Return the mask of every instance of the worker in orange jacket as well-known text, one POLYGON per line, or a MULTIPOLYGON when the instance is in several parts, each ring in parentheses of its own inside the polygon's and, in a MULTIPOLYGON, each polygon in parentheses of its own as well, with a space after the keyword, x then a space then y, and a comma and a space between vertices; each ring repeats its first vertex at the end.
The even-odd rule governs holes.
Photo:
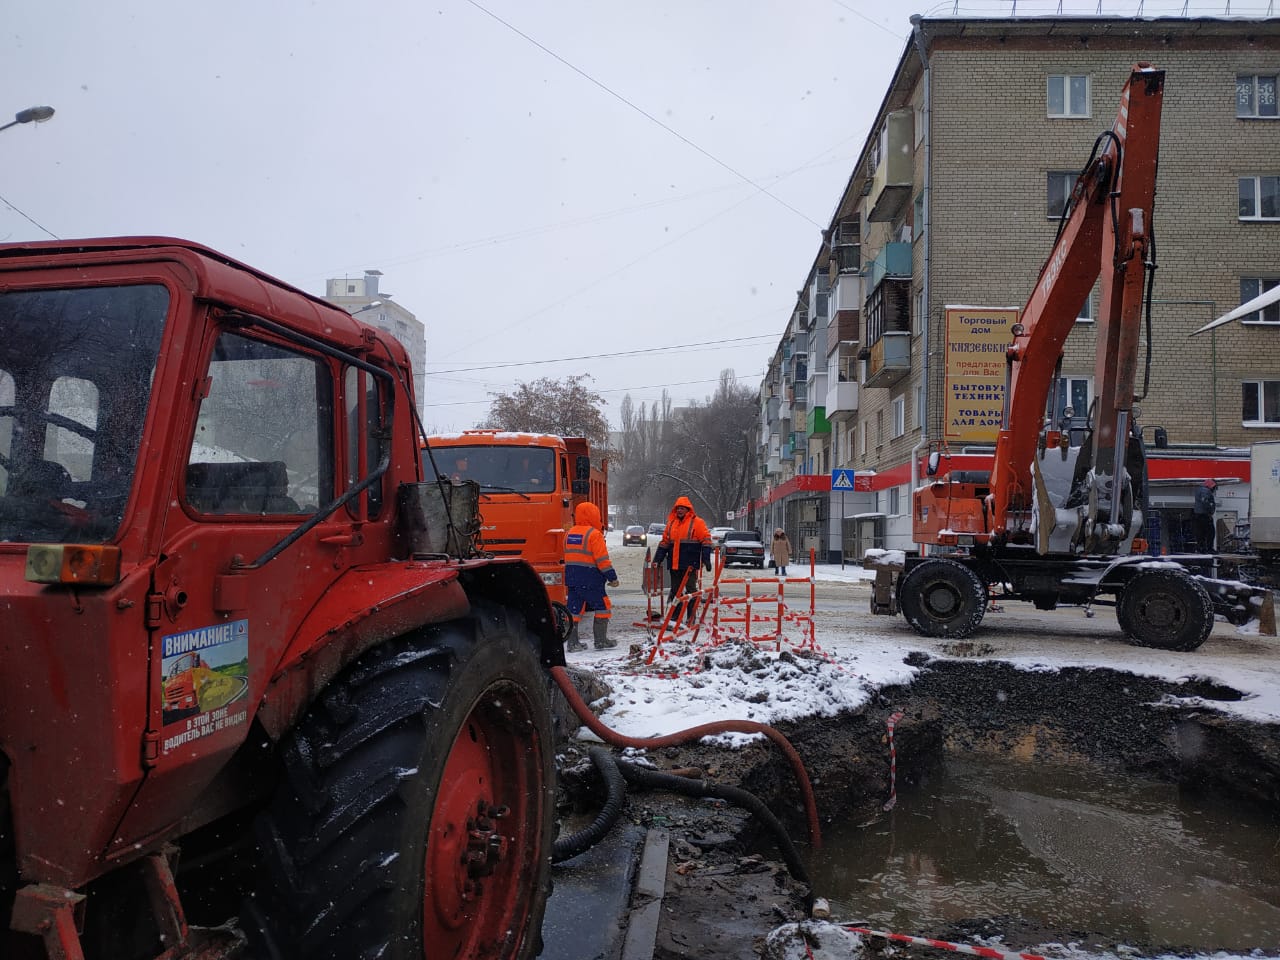
MULTIPOLYGON (((699 588, 699 564, 709 572, 712 568, 713 547, 709 531, 704 521, 697 516, 688 497, 680 496, 676 500, 668 517, 663 536, 652 561, 658 566, 669 560, 671 583, 668 602, 672 602, 683 594, 696 592, 699 588)), ((692 624, 698 603, 694 599, 689 602, 687 609, 688 621, 692 624)), ((673 618, 677 623, 684 611, 677 610, 673 618)))
POLYGON ((586 610, 593 611, 593 645, 596 650, 616 647, 616 640, 609 639, 607 634, 611 611, 611 602, 605 591, 605 586, 617 587, 618 579, 607 550, 599 510, 594 504, 585 501, 578 504, 574 513, 575 525, 567 532, 565 544, 565 581, 567 589, 567 603, 574 622, 567 639, 567 650, 571 652, 585 650, 587 646, 580 641, 578 630, 580 619, 586 610))

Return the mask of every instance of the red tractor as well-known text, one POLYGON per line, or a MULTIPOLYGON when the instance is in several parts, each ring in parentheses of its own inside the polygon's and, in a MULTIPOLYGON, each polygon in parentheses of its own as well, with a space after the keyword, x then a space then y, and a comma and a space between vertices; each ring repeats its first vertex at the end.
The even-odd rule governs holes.
POLYGON ((565 663, 546 592, 527 563, 474 557, 476 486, 423 480, 409 358, 399 343, 324 302, 204 247, 164 237, 0 245, 0 788, 0 956, 126 960, 233 957, 247 952, 232 931, 203 929, 209 887, 232 891, 252 956, 287 958, 525 958, 536 952, 546 895, 553 824, 553 752, 547 668, 565 663), (236 882, 195 884, 194 874, 249 880, 243 902, 236 882))

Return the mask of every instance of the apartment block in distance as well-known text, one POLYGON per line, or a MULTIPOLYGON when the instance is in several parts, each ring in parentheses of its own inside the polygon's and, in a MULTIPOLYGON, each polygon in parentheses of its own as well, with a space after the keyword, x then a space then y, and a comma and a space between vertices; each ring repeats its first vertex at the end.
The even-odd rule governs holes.
POLYGON ((366 270, 361 278, 333 278, 326 281, 325 299, 359 318, 363 322, 389 333, 402 343, 408 352, 414 373, 414 392, 421 415, 425 396, 425 327, 412 312, 390 299, 390 295, 381 293, 379 289, 382 273, 377 270, 366 270))
MULTIPOLYGON (((999 416, 971 416, 948 386, 948 306, 1022 309, 1056 237, 1066 198, 1098 135, 1112 127, 1129 69, 1142 61, 1166 72, 1154 226, 1157 257, 1148 345, 1144 334, 1138 377, 1143 435, 1150 452, 1152 550, 1179 549, 1188 542, 1191 494, 1206 476, 1218 479, 1219 519, 1247 520, 1250 443, 1280 438, 1280 304, 1198 337, 1191 334, 1213 318, 1280 283, 1280 19, 1015 17, 994 19, 912 17, 906 43, 871 130, 799 294, 761 388, 761 455, 765 494, 751 504, 756 526, 779 526, 830 561, 859 560, 871 546, 912 550, 911 491, 923 481, 923 462, 930 449, 944 452, 944 469, 989 470, 999 416)), ((1067 340, 1052 416, 1086 415, 1093 397, 1096 287, 1067 340)))

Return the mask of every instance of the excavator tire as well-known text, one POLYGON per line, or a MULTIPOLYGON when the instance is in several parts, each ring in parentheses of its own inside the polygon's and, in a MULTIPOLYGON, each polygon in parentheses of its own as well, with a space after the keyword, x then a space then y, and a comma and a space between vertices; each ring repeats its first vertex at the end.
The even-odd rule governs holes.
POLYGON ((541 924, 549 890, 554 821, 554 762, 549 685, 522 617, 504 609, 482 606, 471 618, 423 630, 373 649, 329 686, 282 746, 284 772, 275 799, 257 826, 264 861, 255 895, 246 903, 243 922, 256 957, 286 960, 352 960, 377 957, 387 960, 525 960, 541 948, 541 924))
POLYGON ((1117 604, 1117 620, 1126 637, 1136 645, 1172 651, 1191 651, 1200 647, 1211 633, 1214 622, 1212 599, 1204 586, 1181 569, 1155 568, 1139 572, 1124 587, 1117 604))
POLYGON ((982 621, 987 605, 987 584, 971 569, 962 563, 948 559, 939 558, 926 560, 912 568, 900 581, 898 591, 899 606, 904 616, 917 633, 928 637, 964 638, 970 635, 982 621))

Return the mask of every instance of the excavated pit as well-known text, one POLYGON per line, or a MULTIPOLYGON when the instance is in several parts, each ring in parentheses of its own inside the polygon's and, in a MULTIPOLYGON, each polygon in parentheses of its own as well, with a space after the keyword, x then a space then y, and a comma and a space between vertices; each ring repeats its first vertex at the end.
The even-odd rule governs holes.
MULTIPOLYGON (((947 652, 960 659, 914 659, 923 669, 910 685, 885 689, 860 712, 779 726, 805 758, 829 840, 821 859, 810 860, 798 798, 788 767, 771 745, 756 742, 736 751, 702 744, 655 751, 649 757, 660 768, 693 768, 721 782, 738 784, 759 796, 784 820, 815 875, 815 894, 833 900, 834 908, 910 925, 915 921, 939 925, 896 932, 964 941, 975 935, 1001 937, 1008 947, 1061 942, 1112 950, 1122 944, 1144 955, 1240 950, 1250 945, 1275 952, 1280 937, 1280 817, 1280 726, 1246 722, 1211 709, 1214 701, 1240 700, 1240 692, 1206 680, 1164 681, 1101 668, 1030 671, 980 659, 986 651, 962 643, 947 652), (1176 910, 1215 916, 1204 924, 1137 922, 1127 931, 1124 918, 1057 917, 1025 909, 1020 896, 1062 897, 1062 864, 1053 862, 1043 824, 1061 820, 1061 811, 1038 824, 1020 813, 1016 798, 1046 795, 1066 810, 1086 806, 1104 825, 1103 844, 1145 832, 1116 826, 1116 818, 1159 819, 1172 809, 1208 811, 1202 828, 1231 834, 1232 868, 1207 868, 1201 890, 1178 888, 1176 910), (929 875, 936 912, 885 909, 885 891, 919 882, 920 857, 888 856, 920 840, 893 831, 930 833, 911 817, 936 818, 952 804, 968 805, 970 819, 957 818, 953 843, 944 834, 928 840, 971 860, 981 856, 983 829, 994 846, 990 815, 1023 834, 1036 869, 1026 870, 1004 905, 966 903, 956 879, 950 899, 945 875, 929 875), (883 810, 891 791, 887 718, 900 711, 894 732, 901 809, 883 810), (1221 933, 1221 913, 1248 901, 1251 913, 1239 943, 1221 933), (1144 797, 1120 812, 1098 802, 1105 793, 1144 797), (975 784, 987 784, 985 810, 975 810, 975 784), (1164 798, 1165 808, 1154 808, 1145 789, 1164 798), (875 896, 858 896, 859 885, 876 887, 875 896)), ((667 891, 655 958, 759 956, 767 931, 804 913, 803 889, 788 877, 773 844, 744 813, 719 803, 681 800, 666 793, 631 794, 626 816, 637 823, 666 826, 673 834, 667 891)), ((1116 860, 1157 856, 1133 842, 1116 851, 1116 860)), ((1141 901, 1143 892, 1119 888, 1113 896, 1126 902, 1141 901)), ((1195 844, 1159 855, 1194 856, 1195 844)), ((1116 883, 1132 882, 1133 872, 1113 871, 1116 883)), ((590 805, 581 785, 572 788, 580 804, 590 805)))

